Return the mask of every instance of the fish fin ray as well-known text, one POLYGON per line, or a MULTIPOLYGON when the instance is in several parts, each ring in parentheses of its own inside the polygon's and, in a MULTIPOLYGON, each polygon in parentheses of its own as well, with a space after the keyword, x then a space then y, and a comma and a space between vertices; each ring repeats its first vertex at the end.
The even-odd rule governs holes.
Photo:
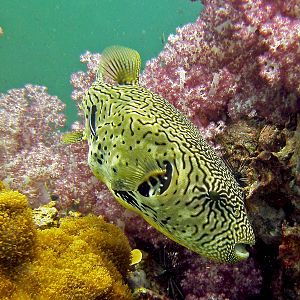
POLYGON ((77 143, 83 141, 84 137, 84 135, 82 131, 74 131, 72 132, 68 132, 63 134, 61 138, 62 142, 62 143, 66 144, 70 144, 77 143))
POLYGON ((100 78, 103 76, 113 80, 120 84, 138 84, 139 76, 141 61, 139 53, 136 50, 124 47, 118 46, 112 46, 104 50, 102 54, 98 73, 97 77, 100 78))
POLYGON ((112 188, 115 190, 132 191, 136 191, 140 184, 147 180, 152 176, 165 175, 167 170, 162 169, 158 164, 156 160, 149 155, 145 154, 147 155, 137 159, 131 164, 127 166, 123 166, 118 172, 118 177, 123 179, 112 184, 112 188))

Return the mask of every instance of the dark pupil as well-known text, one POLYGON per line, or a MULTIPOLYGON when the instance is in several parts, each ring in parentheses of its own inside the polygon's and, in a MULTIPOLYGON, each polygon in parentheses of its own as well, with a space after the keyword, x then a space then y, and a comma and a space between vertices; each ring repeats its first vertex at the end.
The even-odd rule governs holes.
POLYGON ((168 161, 164 161, 165 166, 166 170, 166 174, 162 176, 160 175, 155 177, 151 177, 146 181, 140 184, 138 188, 138 192, 143 196, 146 197, 153 196, 150 194, 154 187, 158 187, 154 195, 158 195, 164 193, 168 188, 171 182, 172 176, 172 166, 168 161))

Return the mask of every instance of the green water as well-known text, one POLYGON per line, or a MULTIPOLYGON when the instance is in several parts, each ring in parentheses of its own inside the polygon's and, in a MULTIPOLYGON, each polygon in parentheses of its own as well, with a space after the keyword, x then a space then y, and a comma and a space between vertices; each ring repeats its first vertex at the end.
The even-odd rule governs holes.
POLYGON ((25 1, 9 0, 1 0, 0 15, 0 25, 5 32, 0 39, 0 92, 5 93, 8 89, 22 87, 26 84, 30 83, 47 86, 50 94, 56 95, 67 104, 66 114, 68 118, 68 126, 76 119, 77 115, 76 107, 70 97, 72 88, 69 82, 71 73, 85 68, 79 61, 79 56, 87 50, 94 52, 100 52, 106 47, 114 44, 118 44, 134 48, 140 52, 143 62, 157 55, 162 49, 165 41, 170 33, 175 33, 176 27, 194 21, 199 14, 201 7, 200 1, 194 2, 186 0, 175 0, 137 1, 122 0, 118 1, 106 0, 29 0, 25 1))

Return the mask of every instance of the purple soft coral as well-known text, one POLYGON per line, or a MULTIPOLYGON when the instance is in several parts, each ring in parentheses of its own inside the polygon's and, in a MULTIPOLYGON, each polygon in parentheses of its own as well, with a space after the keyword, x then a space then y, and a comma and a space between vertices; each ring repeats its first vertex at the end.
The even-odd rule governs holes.
POLYGON ((186 296, 185 300, 201 299, 205 300, 206 299, 245 299, 254 298, 258 296, 260 292, 262 284, 262 278, 260 270, 256 267, 252 258, 233 266, 231 265, 221 265, 206 261, 200 257, 195 255, 191 255, 188 259, 188 269, 183 274, 183 278, 181 282, 181 285, 186 296))
MULTIPOLYGON (((61 135, 58 130, 64 126, 65 118, 62 112, 65 106, 60 99, 47 93, 45 87, 26 85, 25 88, 11 90, 6 94, 0 94, 0 153, 1 179, 12 188, 16 189, 27 195, 32 206, 37 206, 48 201, 52 198, 58 198, 60 207, 65 208, 70 207, 79 200, 83 200, 78 205, 87 212, 96 201, 98 194, 97 190, 106 190, 103 186, 91 173, 86 161, 87 145, 80 144, 67 146, 62 144, 60 140, 61 135)), ((81 129, 80 125, 75 123, 72 128, 81 129)))
POLYGON ((26 85, 25 88, 11 90, 6 94, 0 94, 0 134, 1 138, 0 147, 1 180, 5 180, 12 188, 20 190, 30 197, 32 203, 38 204, 49 199, 47 195, 47 184, 55 175, 59 166, 58 161, 61 154, 56 149, 57 141, 59 137, 58 129, 63 126, 65 122, 65 118, 62 112, 65 106, 57 97, 48 95, 45 87, 26 85))
POLYGON ((226 116, 236 119, 246 116, 255 117, 262 117, 270 121, 282 124, 286 121, 290 113, 299 110, 299 104, 297 100, 300 88, 298 80, 300 72, 299 64, 300 60, 299 47, 300 36, 299 31, 300 21, 297 12, 299 8, 299 1, 293 1, 293 4, 286 4, 282 1, 253 0, 249 1, 234 1, 204 0, 205 9, 195 23, 186 25, 177 30, 177 34, 169 37, 168 43, 158 57, 148 62, 142 77, 142 84, 163 96, 188 115, 199 127, 205 127, 211 122, 225 120, 226 116))

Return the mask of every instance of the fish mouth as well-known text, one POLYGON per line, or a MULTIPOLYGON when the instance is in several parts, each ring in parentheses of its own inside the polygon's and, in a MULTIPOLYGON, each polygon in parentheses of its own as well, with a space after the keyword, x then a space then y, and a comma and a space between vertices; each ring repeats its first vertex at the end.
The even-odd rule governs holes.
POLYGON ((242 243, 237 243, 234 247, 234 251, 235 255, 238 260, 243 260, 248 258, 249 257, 249 253, 246 248, 247 245, 242 243))

